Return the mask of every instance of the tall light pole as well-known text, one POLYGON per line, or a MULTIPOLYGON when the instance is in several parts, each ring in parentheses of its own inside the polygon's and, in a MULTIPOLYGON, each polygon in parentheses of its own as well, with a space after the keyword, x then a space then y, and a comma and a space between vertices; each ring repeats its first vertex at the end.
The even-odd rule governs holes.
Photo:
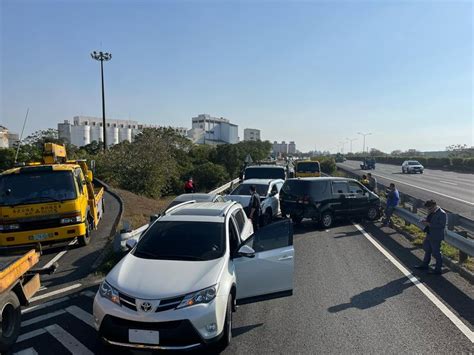
POLYGON ((103 124, 102 122, 103 128, 103 141, 104 147, 103 145, 104 152, 107 148, 106 137, 106 130, 105 107, 105 95, 104 82, 103 63, 104 61, 108 61, 112 59, 112 54, 110 53, 99 51, 100 52, 94 51, 91 53, 91 57, 96 60, 100 61, 101 65, 101 73, 102 95, 102 112, 103 124))
POLYGON ((373 134, 371 133, 364 133, 358 132, 358 134, 363 136, 363 153, 365 153, 365 142, 366 136, 371 135, 373 134))
POLYGON ((350 142, 350 152, 353 153, 352 144, 352 142, 357 140, 357 138, 349 139, 351 138, 346 138, 346 140, 350 142))
POLYGON ((344 147, 347 142, 343 141, 338 144, 341 144, 342 148, 341 153, 344 154, 344 147))

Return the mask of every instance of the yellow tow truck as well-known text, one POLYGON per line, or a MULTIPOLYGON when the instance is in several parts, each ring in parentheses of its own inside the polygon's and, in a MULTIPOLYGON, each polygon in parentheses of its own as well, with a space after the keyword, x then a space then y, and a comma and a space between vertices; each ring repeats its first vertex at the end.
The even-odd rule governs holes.
POLYGON ((44 148, 43 159, 42 163, 31 163, 13 168, 0 174, 0 249, 16 246, 50 244, 75 239, 83 246, 89 244, 92 230, 96 229, 104 213, 103 188, 94 186, 92 172, 88 167, 85 160, 67 160, 65 147, 54 143, 45 143, 44 148))

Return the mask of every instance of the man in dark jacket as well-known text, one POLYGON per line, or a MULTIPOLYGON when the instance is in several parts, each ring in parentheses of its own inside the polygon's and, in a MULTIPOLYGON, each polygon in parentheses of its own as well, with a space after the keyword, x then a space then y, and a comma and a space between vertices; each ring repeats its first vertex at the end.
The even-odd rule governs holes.
POLYGON ((447 221, 447 214, 438 206, 434 200, 430 200, 425 203, 425 206, 428 210, 428 214, 427 218, 421 221, 425 226, 426 237, 423 242, 423 249, 425 253, 423 261, 420 265, 415 266, 415 268, 423 270, 429 270, 428 273, 438 275, 440 275, 442 271, 442 258, 440 250, 441 242, 444 238, 447 221), (435 268, 431 270, 429 266, 432 254, 436 261, 435 268))
POLYGON ((259 222, 261 211, 261 204, 260 197, 256 190, 256 186, 255 185, 251 185, 250 190, 251 196, 248 208, 249 214, 249 216, 247 216, 251 219, 253 226, 255 232, 259 229, 259 222))

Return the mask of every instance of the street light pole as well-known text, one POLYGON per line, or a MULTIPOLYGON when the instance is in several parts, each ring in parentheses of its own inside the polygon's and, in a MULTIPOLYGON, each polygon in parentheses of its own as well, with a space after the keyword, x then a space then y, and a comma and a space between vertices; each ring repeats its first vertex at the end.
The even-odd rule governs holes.
POLYGON ((341 143, 340 141, 340 143, 342 147, 342 149, 341 153, 344 154, 344 147, 347 142, 342 141, 341 143))
POLYGON ((358 134, 363 136, 363 153, 365 153, 365 142, 366 136, 371 135, 373 134, 371 133, 364 133, 358 132, 358 134))
POLYGON ((96 60, 100 61, 101 67, 101 76, 102 98, 102 111, 103 139, 103 146, 104 152, 107 148, 106 130, 105 107, 105 95, 104 80, 103 63, 104 61, 108 61, 112 59, 112 54, 110 53, 99 51, 100 52, 94 51, 91 53, 91 57, 96 60))
POLYGON ((357 140, 357 138, 352 139, 348 138, 345 139, 350 142, 350 152, 353 153, 352 144, 352 142, 357 140))

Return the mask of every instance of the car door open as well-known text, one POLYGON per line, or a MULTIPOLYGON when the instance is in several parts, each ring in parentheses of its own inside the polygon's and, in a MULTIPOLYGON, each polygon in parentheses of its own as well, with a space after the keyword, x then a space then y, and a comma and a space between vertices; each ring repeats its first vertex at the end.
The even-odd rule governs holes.
POLYGON ((293 238, 293 230, 291 220, 282 220, 266 226, 260 229, 242 244, 252 248, 255 252, 253 257, 236 255, 233 260, 235 266, 237 281, 237 302, 241 304, 253 302, 268 299, 288 296, 292 294, 293 288, 294 257, 293 238))

